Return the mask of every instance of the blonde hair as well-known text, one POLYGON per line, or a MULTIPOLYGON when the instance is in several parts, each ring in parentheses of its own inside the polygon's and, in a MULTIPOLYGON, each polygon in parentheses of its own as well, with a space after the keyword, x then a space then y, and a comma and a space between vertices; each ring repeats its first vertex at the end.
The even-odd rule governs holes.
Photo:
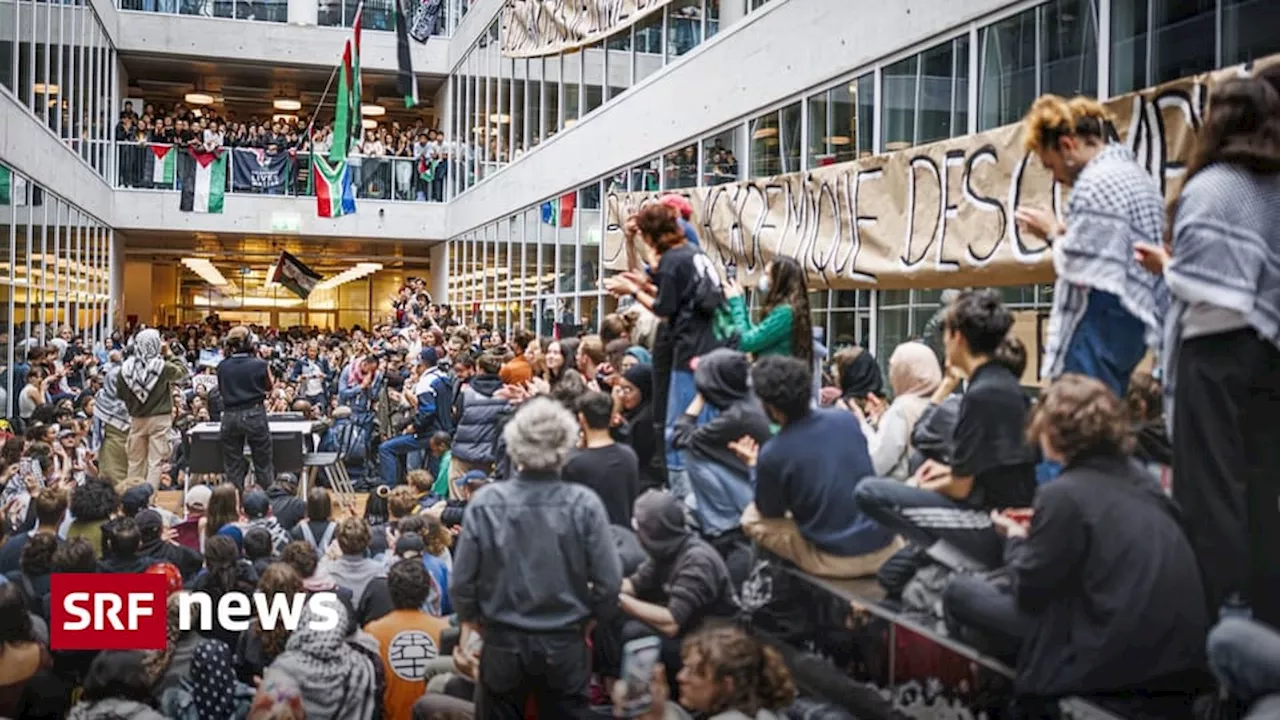
POLYGON ((1113 118, 1103 105, 1094 99, 1080 96, 1068 100, 1054 94, 1045 94, 1036 99, 1023 120, 1023 148, 1029 152, 1055 147, 1060 138, 1067 136, 1105 140, 1111 133, 1113 118))

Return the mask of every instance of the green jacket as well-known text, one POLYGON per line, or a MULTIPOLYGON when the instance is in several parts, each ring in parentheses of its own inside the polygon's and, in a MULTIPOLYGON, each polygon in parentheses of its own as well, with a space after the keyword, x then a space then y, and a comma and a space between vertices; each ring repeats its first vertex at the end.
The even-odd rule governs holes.
POLYGON ((172 360, 167 360, 164 365, 164 369, 156 385, 144 403, 138 401, 122 375, 117 380, 117 396, 126 403, 130 417, 148 418, 172 413, 172 388, 175 383, 180 382, 189 376, 188 370, 182 365, 172 360))
POLYGON ((771 355, 792 355, 792 330, 793 310, 790 305, 778 305, 758 324, 752 324, 744 296, 737 296, 729 300, 729 307, 732 318, 739 334, 738 350, 758 356, 771 355))
POLYGON ((441 498, 449 498, 449 476, 451 461, 451 452, 446 451, 441 457, 437 476, 432 488, 432 493, 441 498))

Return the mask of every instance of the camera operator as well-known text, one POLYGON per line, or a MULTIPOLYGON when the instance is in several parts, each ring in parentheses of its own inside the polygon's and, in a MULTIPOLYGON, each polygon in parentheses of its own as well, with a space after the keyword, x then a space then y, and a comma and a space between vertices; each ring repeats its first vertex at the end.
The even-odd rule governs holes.
POLYGON ((272 443, 264 403, 273 383, 268 363, 256 353, 247 326, 237 326, 228 332, 225 342, 227 358, 217 366, 218 386, 224 406, 221 416, 221 439, 226 479, 242 491, 248 468, 242 451, 247 438, 254 467, 255 483, 262 488, 268 487, 274 477, 272 443))

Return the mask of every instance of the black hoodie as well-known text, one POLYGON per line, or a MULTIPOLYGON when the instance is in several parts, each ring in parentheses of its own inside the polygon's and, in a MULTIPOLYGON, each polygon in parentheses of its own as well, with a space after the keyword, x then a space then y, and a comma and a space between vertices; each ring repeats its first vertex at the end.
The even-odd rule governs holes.
POLYGON ((748 388, 749 364, 745 355, 735 351, 722 349, 711 352, 700 359, 695 374, 695 384, 706 404, 718 411, 717 416, 699 426, 696 417, 686 414, 681 415, 674 428, 672 442, 676 449, 687 450, 715 463, 726 467, 745 478, 750 474, 747 467, 727 445, 748 434, 762 445, 771 437, 769 422, 759 402, 748 388))
POLYGON ((305 501, 294 493, 279 485, 273 484, 265 491, 271 506, 271 511, 283 529, 290 532, 306 514, 306 508, 305 501))

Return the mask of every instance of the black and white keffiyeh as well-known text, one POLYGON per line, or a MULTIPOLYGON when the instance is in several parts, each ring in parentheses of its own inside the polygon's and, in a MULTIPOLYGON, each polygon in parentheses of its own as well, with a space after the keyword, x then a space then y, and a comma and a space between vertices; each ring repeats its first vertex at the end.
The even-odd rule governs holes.
POLYGON ((1166 424, 1172 437, 1173 401, 1184 314, 1191 306, 1202 304, 1238 313, 1260 336, 1280 349, 1280 174, 1258 175, 1234 165, 1219 162, 1200 171, 1185 184, 1177 201, 1172 238, 1172 259, 1165 272, 1176 292, 1165 324, 1163 370, 1166 424))
POLYGON ((1053 246, 1056 279, 1043 368, 1046 379, 1061 374, 1070 341, 1086 311, 1091 288, 1116 295, 1125 309, 1145 325, 1145 343, 1158 352, 1162 343, 1162 325, 1171 299, 1164 278, 1150 274, 1134 258, 1137 243, 1158 244, 1163 241, 1164 203, 1156 183, 1136 162, 1126 146, 1111 142, 1084 167, 1071 190, 1066 212, 1067 231, 1053 246))
POLYGON ((272 670, 284 673, 299 685, 307 718, 341 718, 345 720, 372 720, 375 710, 376 674, 368 658, 348 644, 346 632, 350 622, 345 609, 339 604, 338 609, 342 618, 335 629, 325 631, 313 630, 309 626, 317 617, 309 607, 302 612, 298 628, 289 637, 285 650, 271 665, 272 670))
POLYGON ((145 403, 156 386, 164 370, 164 362, 161 356, 161 337, 158 331, 151 329, 146 329, 138 333, 133 342, 134 354, 122 362, 121 375, 127 386, 139 403, 145 403))

